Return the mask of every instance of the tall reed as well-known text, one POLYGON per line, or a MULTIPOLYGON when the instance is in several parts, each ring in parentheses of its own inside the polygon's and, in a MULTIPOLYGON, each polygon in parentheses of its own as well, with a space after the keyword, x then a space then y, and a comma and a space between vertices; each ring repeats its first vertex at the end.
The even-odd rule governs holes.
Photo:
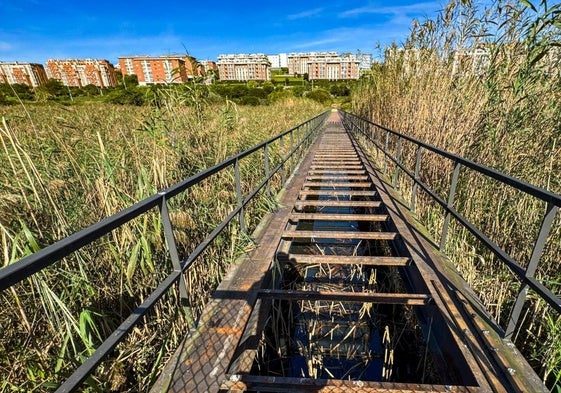
MULTIPOLYGON (((444 7, 437 18, 414 22, 409 37, 401 50, 396 45, 386 50, 384 62, 374 65, 371 79, 363 81, 353 93, 353 111, 376 122, 557 193, 561 193, 561 123, 560 32, 560 4, 551 5, 543 0, 538 4, 527 1, 497 1, 484 8, 478 2, 453 0, 444 7)), ((462 173, 456 197, 456 208, 525 267, 546 206, 481 176, 462 173)), ((447 250, 465 279, 473 286, 495 319, 504 327, 519 286, 509 271, 464 230, 454 226, 447 250)), ((514 339, 548 386, 557 386, 561 377, 561 336, 555 327, 561 317, 531 293, 514 339)), ((536 275, 558 294, 561 278, 557 265, 561 257, 561 219, 557 217, 536 275)), ((423 158, 422 179, 446 199, 452 169, 435 155, 427 153, 423 158)), ((442 211, 422 195, 417 211, 433 235, 439 235, 443 219, 442 211)))
MULTIPOLYGON (((292 99, 265 107, 239 107, 230 102, 212 102, 199 93, 186 90, 174 94, 165 92, 152 107, 129 107, 98 103, 78 106, 37 105, 1 107, 0 150, 0 234, 3 267, 66 236, 124 208, 237 152, 245 149, 320 112, 322 107, 310 100, 292 99)), ((173 268, 166 252, 159 215, 154 211, 142 216, 67 258, 0 294, 0 391, 50 391, 97 347, 173 268)), ((143 391, 148 389, 191 323, 231 262, 249 243, 233 226, 205 254, 196 270, 205 273, 192 278, 201 292, 193 291, 196 302, 191 308, 192 314, 185 314, 179 304, 177 288, 168 293, 164 302, 131 335, 86 383, 89 389, 107 391, 143 391)), ((178 198, 169 206, 179 247, 185 256, 236 203, 226 197, 232 180, 226 175, 195 187, 182 199, 178 198)), ((245 188, 254 180, 253 161, 248 161, 242 169, 245 188)))

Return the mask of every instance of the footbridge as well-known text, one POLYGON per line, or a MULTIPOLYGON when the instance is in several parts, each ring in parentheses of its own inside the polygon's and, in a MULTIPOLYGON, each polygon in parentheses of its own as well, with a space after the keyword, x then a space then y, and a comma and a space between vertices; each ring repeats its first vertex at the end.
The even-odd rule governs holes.
POLYGON ((560 204, 561 197, 342 111, 332 110, 211 168, 128 209, 0 271, 0 290, 7 290, 113 230, 155 208, 162 219, 162 230, 173 269, 109 338, 58 387, 59 392, 83 390, 103 362, 119 350, 134 329, 145 324, 153 309, 173 291, 178 309, 190 315, 177 348, 167 361, 152 387, 152 392, 542 392, 548 391, 511 340, 520 318, 529 288, 558 313, 561 309, 561 299, 534 275, 560 204), (528 194, 546 206, 544 217, 528 265, 517 262, 453 208, 460 170, 475 171, 528 194), (505 327, 495 321, 443 252, 452 222, 465 227, 508 267, 521 287, 505 327), (175 224, 167 209, 172 199, 207 178, 225 170, 232 170, 234 205, 223 221, 184 256, 180 256, 175 224), (231 225, 251 238, 252 246, 233 262, 198 312, 192 312, 193 295, 187 274, 208 247, 231 225), (449 188, 444 199, 421 181, 423 151, 437 154, 450 161, 449 188), (443 209, 445 217, 439 239, 432 239, 413 212, 421 191, 443 209), (244 190, 242 161, 254 153, 260 156, 263 176, 253 189, 244 190), (252 229, 250 204, 259 196, 279 202, 252 229), (400 176, 409 176, 413 185, 406 201, 396 189, 400 176), (404 157, 405 147, 414 153, 414 167, 408 169, 404 157))

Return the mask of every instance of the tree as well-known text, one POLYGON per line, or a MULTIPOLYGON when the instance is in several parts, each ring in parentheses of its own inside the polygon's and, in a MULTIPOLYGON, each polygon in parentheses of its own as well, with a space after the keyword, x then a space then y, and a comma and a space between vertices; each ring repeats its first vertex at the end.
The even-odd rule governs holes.
POLYGON ((269 81, 265 81, 264 83, 263 81, 262 87, 265 92, 267 95, 274 91, 274 85, 273 83, 269 81))

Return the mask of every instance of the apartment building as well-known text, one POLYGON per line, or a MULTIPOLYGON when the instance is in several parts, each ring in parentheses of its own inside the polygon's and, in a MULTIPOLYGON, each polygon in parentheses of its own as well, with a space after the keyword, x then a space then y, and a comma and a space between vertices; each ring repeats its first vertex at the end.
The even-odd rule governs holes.
POLYGON ((356 54, 356 57, 359 62, 359 70, 362 71, 366 71, 371 69, 373 62, 373 58, 372 54, 367 53, 363 53, 359 49, 356 54))
POLYGON ((48 78, 43 65, 34 63, 16 62, 0 62, 0 83, 17 84, 23 84, 33 88, 37 87, 46 82, 48 78))
POLYGON ((262 54, 230 54, 226 55, 219 55, 217 63, 219 76, 222 81, 247 81, 252 80, 261 81, 270 80, 270 63, 266 55, 262 54))
POLYGON ((459 50, 455 51, 452 66, 452 75, 472 75, 470 76, 480 75, 486 72, 490 64, 491 56, 490 50, 487 48, 474 48, 476 49, 464 50, 459 50))
POLYGON ((87 85, 94 85, 102 88, 107 87, 112 87, 117 85, 114 67, 109 61, 102 59, 49 59, 46 64, 48 77, 62 81, 64 85, 75 87, 83 87, 87 85))
POLYGON ((124 75, 137 75, 139 83, 139 85, 143 85, 163 83, 183 83, 187 81, 187 72, 184 57, 174 56, 161 56, 157 57, 149 56, 131 56, 127 57, 119 57, 119 63, 121 71, 124 75))
POLYGON ((292 53, 288 55, 288 63, 289 73, 293 75, 308 75, 309 80, 341 80, 358 79, 359 75, 359 66, 360 62, 355 55, 349 53, 340 55, 335 52, 311 52, 309 53, 292 53))
POLYGON ((198 62, 196 58, 186 55, 142 56, 134 55, 136 56, 119 57, 119 63, 121 71, 124 75, 136 74, 140 85, 175 83, 184 83, 197 76, 204 76, 205 72, 204 64, 198 62))
POLYGON ((284 68, 288 67, 287 54, 285 53, 281 53, 279 54, 271 55, 267 55, 267 57, 271 65, 271 69, 277 69, 284 68))
POLYGON ((214 71, 218 72, 218 67, 215 61, 209 60, 203 60, 199 62, 202 66, 206 75, 209 71, 214 71))

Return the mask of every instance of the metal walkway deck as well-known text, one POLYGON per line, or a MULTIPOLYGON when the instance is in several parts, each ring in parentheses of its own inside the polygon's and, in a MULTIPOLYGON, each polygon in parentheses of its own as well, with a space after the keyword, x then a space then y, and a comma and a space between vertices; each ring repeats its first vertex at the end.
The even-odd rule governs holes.
POLYGON ((483 392, 542 391, 544 387, 514 347, 494 333, 489 320, 460 278, 448 266, 446 260, 417 226, 414 219, 371 164, 354 139, 345 129, 337 112, 333 112, 327 121, 324 130, 296 172, 281 199, 282 206, 257 230, 255 250, 237 263, 220 285, 203 313, 197 330, 188 335, 153 390, 175 392, 257 391, 262 392, 344 392, 458 391, 483 392))

